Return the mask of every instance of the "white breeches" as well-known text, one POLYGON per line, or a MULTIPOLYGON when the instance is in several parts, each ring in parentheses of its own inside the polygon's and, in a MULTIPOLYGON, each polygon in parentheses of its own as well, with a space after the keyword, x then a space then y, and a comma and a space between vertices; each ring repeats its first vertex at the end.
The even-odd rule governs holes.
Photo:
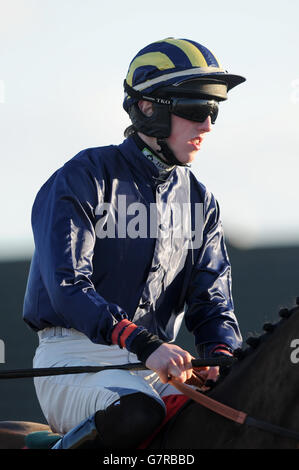
MULTIPOLYGON (((64 434, 88 417, 92 415, 97 411, 105 409, 122 396, 138 392, 142 392, 153 397, 165 408, 162 396, 180 393, 172 386, 161 382, 157 374, 149 370, 135 371, 120 370, 116 369, 103 371, 95 373, 86 373, 40 377, 34 379, 35 388, 41 408, 53 432, 64 434)), ((36 351, 33 362, 33 367, 98 366, 115 365, 139 362, 136 355, 116 346, 105 346, 92 343, 85 335, 73 329, 56 327, 46 329, 39 333, 40 343, 36 351)))

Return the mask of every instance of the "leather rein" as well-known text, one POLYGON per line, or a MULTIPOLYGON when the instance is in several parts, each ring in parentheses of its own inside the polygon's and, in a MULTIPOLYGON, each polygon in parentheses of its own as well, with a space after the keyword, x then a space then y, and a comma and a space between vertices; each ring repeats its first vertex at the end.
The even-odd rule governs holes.
POLYGON ((242 425, 244 424, 255 427, 261 430, 266 431, 279 436, 292 439, 299 440, 299 432, 283 427, 278 426, 252 417, 246 413, 228 406, 204 394, 197 389, 195 389, 191 386, 184 383, 180 383, 173 379, 169 379, 171 384, 182 393, 199 404, 224 417, 232 421, 242 425))

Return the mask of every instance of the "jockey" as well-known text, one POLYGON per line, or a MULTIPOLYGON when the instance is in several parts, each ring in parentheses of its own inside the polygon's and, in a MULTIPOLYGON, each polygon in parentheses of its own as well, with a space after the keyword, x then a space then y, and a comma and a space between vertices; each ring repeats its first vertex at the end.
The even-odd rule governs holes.
MULTIPOLYGON (((231 289, 231 268, 226 249, 218 204, 215 198, 191 172, 190 165, 216 120, 221 102, 227 99, 227 92, 246 79, 223 70, 212 51, 196 42, 185 39, 168 38, 149 45, 140 51, 131 62, 124 84, 124 108, 133 124, 124 132, 126 138, 122 144, 83 150, 52 175, 37 194, 32 211, 32 223, 35 245, 24 302, 23 320, 40 336, 33 367, 112 365, 143 362, 147 369, 139 371, 112 369, 94 373, 35 378, 36 393, 43 412, 53 431, 63 435, 54 448, 135 448, 164 420, 165 406, 162 397, 179 392, 169 382, 170 377, 180 382, 190 381, 192 374, 191 354, 174 343, 184 317, 187 329, 193 333, 199 357, 229 354, 241 346, 242 339, 234 311, 231 289)), ((219 369, 212 367, 201 372, 203 380, 217 380, 219 369)))

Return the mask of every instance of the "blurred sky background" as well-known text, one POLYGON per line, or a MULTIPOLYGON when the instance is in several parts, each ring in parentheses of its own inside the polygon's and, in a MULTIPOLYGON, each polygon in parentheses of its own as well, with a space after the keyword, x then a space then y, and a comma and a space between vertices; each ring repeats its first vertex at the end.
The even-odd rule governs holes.
POLYGON ((241 248, 275 245, 299 244, 299 162, 298 155, 299 133, 299 27, 299 2, 295 0, 253 0, 246 2, 234 0, 195 1, 155 0, 144 2, 89 0, 0 0, 0 156, 1 162, 0 185, 0 258, 30 257, 33 247, 30 218, 34 198, 40 187, 53 172, 82 149, 122 142, 124 129, 130 122, 122 107, 123 93, 122 84, 131 60, 137 52, 147 44, 167 37, 190 38, 210 48, 228 71, 246 76, 247 81, 230 92, 228 101, 222 104, 217 123, 206 139, 191 170, 214 193, 220 204, 227 239, 241 248))

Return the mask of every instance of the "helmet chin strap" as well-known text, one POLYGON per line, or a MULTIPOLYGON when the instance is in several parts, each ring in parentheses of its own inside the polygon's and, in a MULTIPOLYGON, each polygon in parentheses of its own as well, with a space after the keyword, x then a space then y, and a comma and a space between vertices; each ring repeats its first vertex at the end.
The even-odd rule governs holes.
POLYGON ((168 163, 172 165, 176 165, 185 167, 189 167, 189 165, 181 162, 177 159, 175 155, 166 142, 166 140, 162 138, 157 138, 157 143, 160 147, 160 150, 155 150, 159 153, 163 153, 162 154, 168 163))

